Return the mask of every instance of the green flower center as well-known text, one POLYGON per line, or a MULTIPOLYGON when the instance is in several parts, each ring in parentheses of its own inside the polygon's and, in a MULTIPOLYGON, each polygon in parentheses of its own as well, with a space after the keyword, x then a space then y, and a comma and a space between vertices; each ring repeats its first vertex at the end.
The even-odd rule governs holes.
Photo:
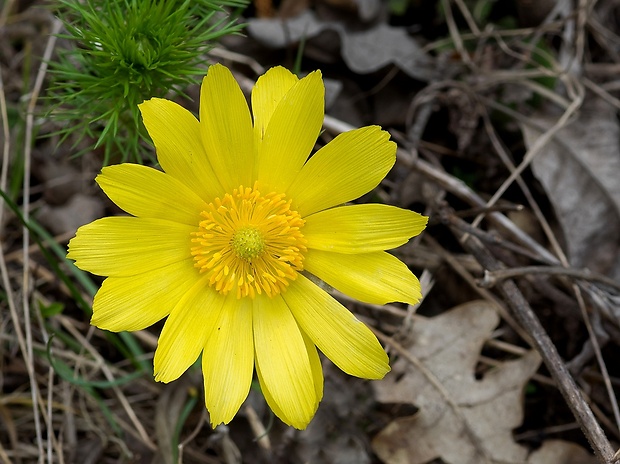
POLYGON ((250 261, 260 255, 264 251, 265 245, 263 237, 261 233, 257 228, 249 226, 250 227, 239 228, 234 234, 231 241, 231 245, 238 257, 242 258, 248 261, 250 261))

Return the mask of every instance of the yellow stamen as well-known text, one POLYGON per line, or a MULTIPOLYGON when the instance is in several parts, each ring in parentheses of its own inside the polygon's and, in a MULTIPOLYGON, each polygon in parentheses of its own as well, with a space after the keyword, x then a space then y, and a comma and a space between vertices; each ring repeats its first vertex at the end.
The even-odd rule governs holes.
POLYGON ((196 244, 191 250, 197 268, 202 272, 210 275, 209 284, 223 295, 236 290, 237 298, 248 297, 254 298, 256 294, 276 295, 285 290, 291 280, 294 280, 302 269, 306 242, 301 230, 305 222, 296 211, 290 209, 290 201, 284 199, 285 195, 273 192, 263 196, 257 188, 245 188, 241 186, 230 194, 225 194, 222 199, 217 198, 200 214, 204 218, 199 224, 199 231, 193 234, 192 242, 196 244))

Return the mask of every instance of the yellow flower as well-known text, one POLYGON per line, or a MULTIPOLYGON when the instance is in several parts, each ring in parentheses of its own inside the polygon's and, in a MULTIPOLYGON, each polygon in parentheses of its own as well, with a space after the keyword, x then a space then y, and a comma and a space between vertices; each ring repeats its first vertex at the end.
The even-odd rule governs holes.
POLYGON ((169 382, 183 374, 202 355, 206 405, 213 426, 231 421, 248 394, 255 369, 267 404, 282 421, 301 430, 310 422, 323 395, 323 377, 317 347, 345 373, 363 378, 380 379, 389 371, 388 357, 371 331, 312 280, 312 276, 361 301, 376 304, 398 301, 413 304, 420 299, 419 281, 401 261, 384 251, 402 245, 425 228, 427 218, 411 211, 380 204, 344 205, 375 188, 394 164, 396 147, 387 133, 375 125, 341 134, 309 158, 322 126, 324 111, 324 88, 320 72, 313 72, 301 80, 280 66, 272 69, 258 79, 251 96, 254 122, 240 88, 227 68, 214 64, 201 84, 200 123, 191 113, 169 100, 154 98, 139 105, 146 126, 156 146, 158 159, 164 172, 140 165, 124 164, 104 168, 96 181, 113 202, 132 216, 103 218, 81 227, 70 243, 68 256, 80 268, 107 277, 94 298, 92 324, 109 331, 142 330, 167 316, 154 357, 155 380, 169 382))

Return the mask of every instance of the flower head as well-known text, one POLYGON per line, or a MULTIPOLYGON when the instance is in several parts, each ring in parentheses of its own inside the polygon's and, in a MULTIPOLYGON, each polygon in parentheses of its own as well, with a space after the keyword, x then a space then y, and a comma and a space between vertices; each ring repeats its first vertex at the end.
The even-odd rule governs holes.
POLYGON ((411 211, 380 204, 343 205, 375 188, 394 164, 396 146, 379 127, 373 126, 343 133, 309 157, 321 129, 324 112, 324 88, 319 71, 300 79, 281 67, 272 68, 258 80, 252 92, 253 121, 245 98, 227 67, 213 65, 201 86, 200 120, 172 101, 154 98, 139 105, 146 127, 154 140, 162 170, 126 163, 104 168, 96 180, 108 197, 132 216, 103 218, 81 227, 69 245, 69 256, 79 268, 107 277, 94 299, 92 325, 112 331, 141 330, 167 316, 154 357, 155 380, 168 382, 176 379, 202 355, 206 405, 213 425, 230 422, 247 396, 255 370, 267 403, 282 421, 297 428, 304 428, 312 418, 323 395, 323 377, 317 348, 349 375, 380 380, 389 370, 388 357, 372 332, 311 279, 310 275, 361 301, 376 304, 398 301, 413 304, 420 300, 420 284, 405 264, 384 251, 402 245, 425 228, 427 218, 411 211))

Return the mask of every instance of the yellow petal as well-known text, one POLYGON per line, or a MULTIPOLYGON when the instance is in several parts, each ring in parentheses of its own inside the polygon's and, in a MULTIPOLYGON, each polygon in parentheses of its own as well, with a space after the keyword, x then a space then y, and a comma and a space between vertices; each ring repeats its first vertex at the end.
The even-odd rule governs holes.
POLYGON ((153 98, 138 105, 142 115, 144 123, 156 147, 158 161, 165 172, 179 180, 187 186, 205 201, 210 202, 213 198, 222 196, 224 192, 208 160, 201 138, 200 123, 191 113, 179 105, 171 101, 158 98, 153 98))
POLYGON ((377 186, 389 171, 395 162, 396 144, 389 141, 389 134, 376 126, 369 126, 340 134, 311 157, 285 193, 291 198, 296 209, 303 216, 353 200, 368 192, 377 186))
POLYGON ((371 379, 382 379, 390 369, 387 355, 370 329, 360 321, 350 312, 328 294, 301 274, 297 279, 290 284, 283 297, 301 328, 327 357, 346 373, 354 376, 371 379))
POLYGON ((197 195, 175 178, 155 169, 140 165, 126 163, 118 165, 104 167, 99 175, 95 179, 106 194, 113 202, 125 211, 135 216, 149 218, 159 218, 195 226, 201 221, 200 212, 206 208, 206 204, 197 195))
POLYGON ((362 204, 338 207, 316 213, 305 218, 306 222, 302 232, 308 241, 307 246, 311 248, 342 253, 365 253, 390 249, 397 247, 405 243, 412 237, 419 234, 425 227, 429 218, 415 212, 388 205, 374 204, 362 204))
POLYGON ((281 66, 270 68, 264 75, 260 76, 252 90, 251 100, 254 119, 254 133, 255 147, 259 146, 274 111, 283 97, 298 80, 296 76, 288 70, 281 66))
POLYGON ((381 305, 390 302, 404 302, 412 305, 417 303, 421 297, 420 285, 418 280, 404 263, 395 257, 385 252, 377 252, 361 254, 343 254, 309 249, 305 255, 304 264, 305 269, 338 290, 352 297, 364 302, 381 305))
POLYGON ((205 398, 206 406, 210 414, 210 420, 213 427, 221 423, 228 423, 233 418, 248 395, 252 379, 254 364, 254 347, 252 329, 252 300, 246 298, 238 300, 232 293, 227 296, 224 308, 217 323, 216 328, 208 339, 204 349, 202 361, 205 389, 205 398))
POLYGON ((168 317, 161 332, 154 358, 154 373, 156 381, 167 382, 175 380, 187 370, 196 360, 200 354, 210 333, 214 331, 225 301, 225 297, 207 285, 207 277, 194 281, 195 285, 183 295, 168 317))
POLYGON ((300 170, 310 154, 315 144, 323 122, 324 112, 324 88, 320 72, 315 71, 296 83, 281 100, 273 113, 264 133, 263 139, 258 149, 258 179, 261 185, 267 185, 270 190, 285 191, 300 170))
POLYGON ((281 297, 270 298, 261 294, 254 300, 253 317, 254 338, 256 358, 256 365, 260 367, 262 377, 261 385, 267 388, 274 403, 278 404, 279 417, 286 423, 298 429, 304 429, 312 418, 317 403, 312 372, 308 352, 297 324, 285 302, 281 297))
POLYGON ((75 236, 69 243, 69 250, 67 257, 74 260, 77 267, 97 275, 110 276, 130 276, 150 271, 191 257, 190 248, 191 232, 198 229, 187 225, 159 219, 127 217, 106 217, 80 227, 75 236))
POLYGON ((164 267, 156 269, 136 276, 126 277, 107 277, 94 297, 91 324, 102 329, 116 332, 141 330, 152 325, 169 314, 182 297, 198 279, 198 273, 193 264, 193 258, 164 267))
POLYGON ((215 64, 210 67, 201 87, 200 122, 203 144, 209 158, 210 163, 221 184, 225 191, 230 192, 241 185, 245 187, 252 187, 254 182, 253 172, 254 166, 253 127, 249 109, 245 98, 239 86, 229 70, 220 64, 215 64))
MULTIPOLYGON (((323 390, 324 384, 322 367, 318 353, 314 344, 306 334, 302 333, 304 342, 308 351, 314 383, 316 401, 313 413, 314 414, 323 396, 323 390)), ((293 425, 287 421, 286 417, 280 409, 280 407, 273 397, 263 376, 259 365, 256 363, 256 370, 262 393, 267 403, 274 413, 279 418, 289 425, 293 425)))
POLYGON ((309 358, 311 367, 315 391, 316 402, 314 408, 314 413, 323 397, 324 380, 323 375, 323 370, 321 362, 315 345, 310 338, 302 331, 301 331, 309 358))
POLYGON ((256 371, 260 386, 262 394, 265 399, 268 406, 278 418, 288 425, 292 425, 287 422, 287 420, 285 416, 280 409, 278 403, 274 399, 267 385, 264 381, 260 367, 256 364, 256 371))

